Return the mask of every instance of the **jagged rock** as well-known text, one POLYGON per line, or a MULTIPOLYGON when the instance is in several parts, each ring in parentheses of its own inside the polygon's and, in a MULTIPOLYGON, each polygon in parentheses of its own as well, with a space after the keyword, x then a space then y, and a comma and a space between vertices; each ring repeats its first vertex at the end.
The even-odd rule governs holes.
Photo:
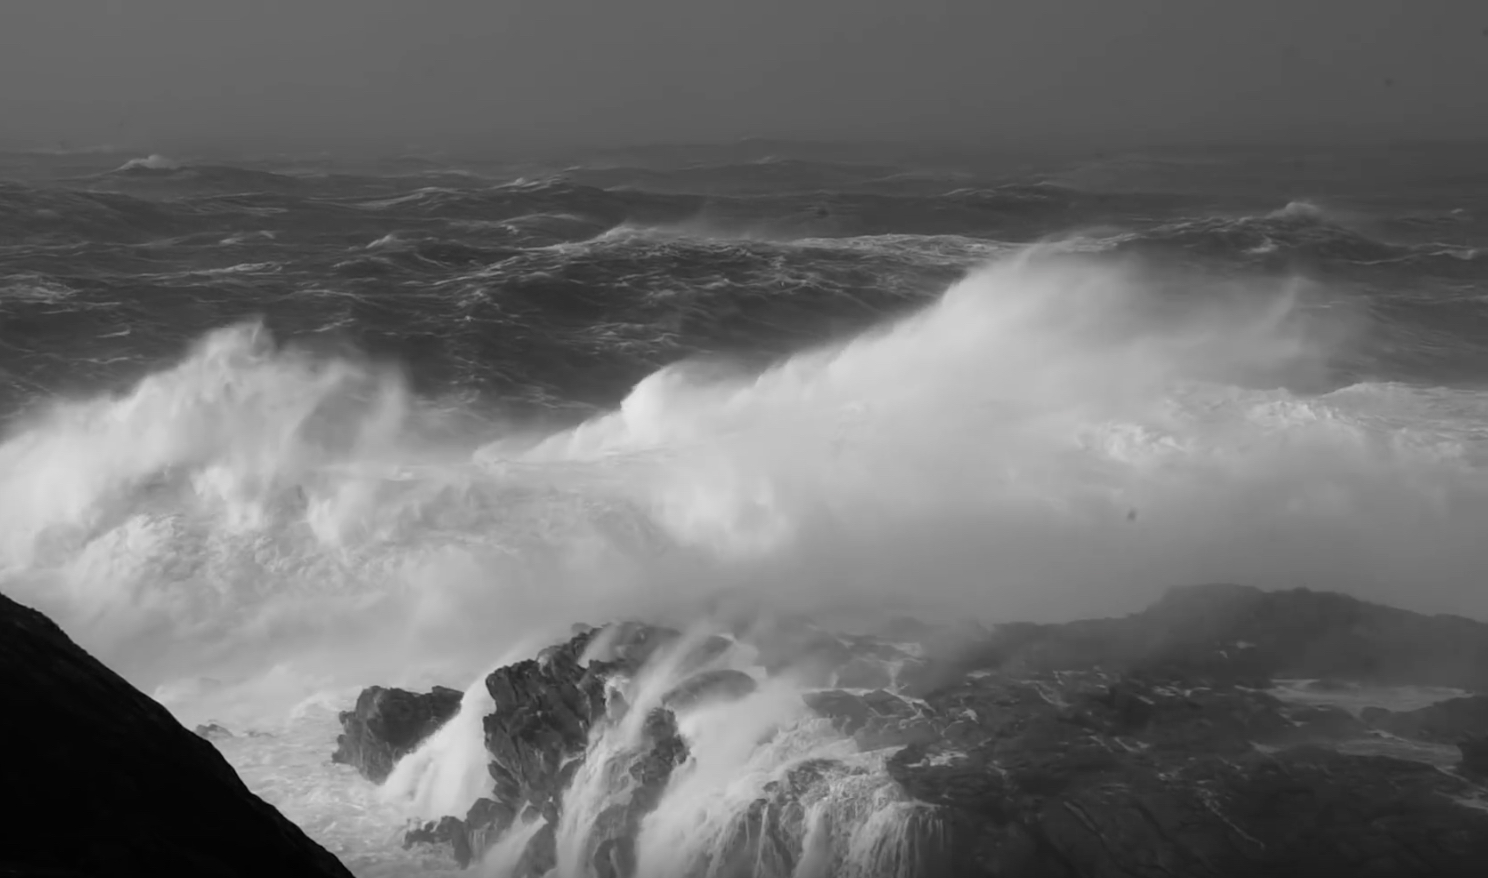
POLYGON ((876 690, 862 695, 839 690, 826 690, 804 694, 803 700, 817 714, 830 720, 838 731, 853 737, 859 748, 866 751, 932 740, 942 735, 944 723, 938 724, 918 707, 885 690, 876 690))
POLYGON ((473 858, 469 836, 465 821, 452 816, 446 816, 435 822, 428 822, 405 833, 403 847, 407 849, 417 845, 431 845, 446 844, 450 845, 455 858, 462 868, 467 867, 473 858))
MULTIPOLYGON (((463 866, 479 856, 518 820, 538 819, 544 824, 524 848, 516 875, 543 875, 556 861, 554 829, 560 815, 562 793, 582 765, 591 732, 597 723, 622 717, 628 707, 607 690, 607 680, 618 674, 633 674, 662 649, 680 641, 679 631, 635 623, 623 623, 597 628, 576 625, 572 639, 543 650, 537 657, 493 671, 484 681, 495 707, 482 721, 494 789, 491 797, 479 800, 462 820, 451 816, 406 833, 405 844, 448 843, 463 866)), ((655 804, 646 797, 659 794, 674 764, 687 756, 670 710, 649 713, 643 729, 645 744, 629 768, 637 784, 630 807, 636 821, 655 804)), ((683 667, 704 663, 728 647, 728 642, 716 637, 699 643, 680 659, 683 667)), ((635 828, 628 813, 611 815, 614 826, 607 853, 633 839, 635 828)), ((713 686, 738 685, 726 677, 712 677, 699 684, 699 694, 713 686)))
POLYGON ((456 860, 462 868, 468 867, 477 855, 487 849, 492 842, 513 825, 516 819, 516 811, 508 805, 489 798, 481 798, 469 809, 463 819, 448 815, 437 821, 428 822, 405 833, 403 844, 405 849, 418 844, 449 845, 456 860))
POLYGON ((644 818, 655 809, 673 771, 688 758, 688 749, 677 728, 675 716, 670 710, 659 708, 649 712, 643 726, 643 740, 638 752, 628 757, 631 761, 626 773, 635 783, 625 804, 613 806, 601 815, 595 830, 595 848, 590 864, 598 878, 633 878, 636 865, 635 843, 644 818))
MULTIPOLYGON (((587 652, 592 660, 633 670, 643 665, 661 650, 678 642, 682 635, 676 630, 634 622, 622 622, 594 629, 577 635, 567 643, 549 648, 570 655, 576 661, 587 652)), ((718 638, 713 641, 698 644, 695 652, 702 652, 716 645, 718 638)))
POLYGON ((1349 754, 1298 742, 1359 734, 1363 727, 1337 710, 1289 706, 1264 693, 1236 687, 1181 689, 1133 677, 1100 684, 1101 674, 1034 679, 985 678, 933 699, 942 715, 967 710, 978 719, 973 735, 908 746, 889 759, 889 774, 916 799, 1000 826, 1020 828, 998 844, 1027 837, 1016 856, 1001 846, 997 870, 963 874, 1119 876, 1253 876, 1297 874, 1465 875, 1488 853, 1488 814, 1452 801, 1483 792, 1422 763, 1349 754), (1413 852, 1423 845, 1432 849, 1419 860, 1413 852))
POLYGON ((853 659, 852 650, 839 638, 821 630, 806 620, 792 617, 773 619, 767 624, 757 626, 746 635, 747 641, 759 650, 761 665, 773 676, 788 672, 808 684, 825 685, 838 669, 853 659))
POLYGON ((729 669, 721 669, 692 675, 662 697, 662 706, 672 710, 685 710, 708 702, 722 700, 734 700, 747 696, 756 690, 757 684, 753 677, 741 671, 729 669))
MULTIPOLYGON (((536 658, 493 671, 484 682, 494 702, 494 711, 483 719, 486 747, 492 758, 489 768, 495 784, 495 798, 518 810, 529 805, 541 810, 556 802, 567 780, 562 769, 585 748, 592 724, 606 713, 605 680, 616 663, 596 661, 585 667, 579 662, 602 629, 579 634, 566 643, 544 651, 536 658)), ((652 638, 648 632, 635 638, 643 644, 652 638)))
MULTIPOLYGON (((802 694, 808 708, 865 751, 881 750, 887 769, 817 758, 783 769, 756 800, 732 815, 700 871, 722 878, 795 873, 801 866, 809 819, 837 820, 807 809, 844 790, 872 791, 874 808, 894 804, 893 871, 906 878, 1173 878, 1260 878, 1275 875, 1465 876, 1478 874, 1488 854, 1488 740, 1477 725, 1478 698, 1400 714, 1370 712, 1371 721, 1425 739, 1458 743, 1464 759, 1459 775, 1417 762, 1347 752, 1378 732, 1342 708, 1285 702, 1265 690, 1274 678, 1306 676, 1343 689, 1356 683, 1461 686, 1488 679, 1488 626, 1460 619, 1420 616, 1335 595, 1210 586, 1174 590, 1148 610, 1118 619, 949 631, 905 623, 898 643, 866 635, 836 636, 799 619, 779 619, 740 633, 770 671, 827 688, 802 694)), ((486 725, 503 827, 522 811, 548 823, 524 851, 523 877, 552 865, 556 812, 596 724, 620 720, 629 709, 607 683, 675 640, 675 632, 627 624, 581 632, 532 663, 501 670, 486 682, 499 707, 486 725)), ((647 716, 647 732, 635 750, 611 755, 622 794, 596 821, 588 867, 602 878, 635 878, 634 832, 686 752, 669 711, 647 716)), ((744 674, 702 670, 666 698, 674 708, 721 688, 729 698, 745 692, 744 674)), ((855 803, 839 813, 866 820, 855 803)))
POLYGON ((1374 727, 1398 736, 1436 743, 1454 744, 1465 739, 1488 737, 1488 696, 1473 696, 1446 700, 1416 710, 1395 712, 1378 708, 1364 708, 1362 718, 1374 727))
POLYGON ((811 759, 790 768, 781 779, 769 782, 763 787, 765 795, 731 817, 712 867, 712 873, 730 878, 752 878, 756 875, 790 875, 795 872, 805 831, 806 808, 803 799, 835 779, 850 775, 856 771, 835 760, 811 759))
POLYGON ((806 693, 803 698, 807 705, 817 714, 832 721, 834 726, 840 731, 846 734, 851 734, 864 727, 875 716, 874 712, 862 697, 853 693, 839 690, 826 690, 806 693))
POLYGON ((168 711, 82 650, 45 616, 0 595, 0 699, 10 712, 0 727, 0 742, 8 756, 0 764, 0 785, 13 805, 4 821, 4 841, 0 845, 0 875, 55 876, 138 875, 351 877, 349 872, 330 854, 248 789, 214 746, 180 725, 168 711))
POLYGON ((354 709, 340 713, 339 718, 344 730, 337 740, 337 749, 331 756, 332 762, 354 766, 364 777, 377 784, 385 780, 398 760, 409 752, 446 722, 458 711, 462 696, 461 691, 437 686, 427 695, 375 686, 361 692, 354 709))

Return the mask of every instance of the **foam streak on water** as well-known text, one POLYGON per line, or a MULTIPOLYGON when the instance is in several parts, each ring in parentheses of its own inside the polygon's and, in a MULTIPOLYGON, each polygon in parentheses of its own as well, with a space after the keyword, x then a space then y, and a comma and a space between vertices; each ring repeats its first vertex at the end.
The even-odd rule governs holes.
MULTIPOLYGON (((762 373, 718 375, 682 363, 646 378, 616 410, 558 435, 450 435, 442 413, 381 367, 277 347, 257 326, 226 327, 124 395, 61 402, 12 429, 0 449, 0 585, 55 617, 79 641, 193 723, 214 718, 237 730, 283 720, 292 704, 372 683, 423 686, 474 681, 514 646, 559 640, 570 622, 630 616, 685 616, 727 589, 786 610, 911 596, 922 606, 1004 619, 1091 616, 1132 609, 1169 584, 1222 580, 1334 589, 1432 611, 1488 612, 1488 598, 1472 588, 1488 564, 1484 394, 1368 383, 1308 396, 1340 334, 1298 308, 1298 289, 1241 283, 1218 288, 1129 265, 1036 252, 1001 261, 958 284, 925 312, 834 347, 801 353, 762 373)), ((851 747, 810 724, 791 689, 766 686, 746 701, 681 717, 693 755, 644 827, 639 856, 654 868, 708 859, 742 805, 792 762, 851 747)), ((460 718, 396 774, 379 806, 433 816, 478 795, 480 685, 471 686, 460 718)), ((891 849, 896 801, 847 778, 834 801, 810 803, 808 875, 857 826, 832 863, 853 863, 853 850, 891 849)), ((324 789, 291 788, 251 771, 256 745, 247 738, 224 747, 251 781, 320 837, 338 838, 363 796, 321 771, 324 789)), ((328 754, 332 728, 304 752, 328 754)))

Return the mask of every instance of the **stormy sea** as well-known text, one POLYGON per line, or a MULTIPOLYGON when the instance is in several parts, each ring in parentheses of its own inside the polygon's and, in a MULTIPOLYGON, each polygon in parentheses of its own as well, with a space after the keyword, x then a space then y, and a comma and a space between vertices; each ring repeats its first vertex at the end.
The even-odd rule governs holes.
POLYGON ((1002 622, 1052 623, 1135 614, 1175 587, 1211 583, 1333 592, 1422 613, 1488 618, 1488 168, 1480 147, 1178 149, 1077 156, 912 153, 887 147, 750 142, 721 146, 633 148, 550 160, 152 155, 106 150, 0 154, 0 591, 47 614, 80 644, 215 744, 249 787, 361 875, 924 876, 924 801, 904 779, 903 737, 876 738, 833 717, 929 711, 909 680, 928 650, 1002 622), (433 695, 407 701, 417 738, 369 756, 346 717, 374 685, 433 695), (534 709, 553 726, 506 726, 534 709), (844 654, 820 663, 823 630, 844 654))

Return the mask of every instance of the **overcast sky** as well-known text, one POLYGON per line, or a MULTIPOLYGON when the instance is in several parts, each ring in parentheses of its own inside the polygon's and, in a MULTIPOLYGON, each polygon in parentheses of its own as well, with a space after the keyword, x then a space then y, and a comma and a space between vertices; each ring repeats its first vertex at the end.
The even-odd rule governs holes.
POLYGON ((1481 0, 531 0, 0 0, 0 141, 170 145, 255 138, 306 145, 356 142, 435 146, 458 143, 593 144, 770 137, 921 139, 1088 145, 1181 140, 1488 137, 1488 2, 1481 0))

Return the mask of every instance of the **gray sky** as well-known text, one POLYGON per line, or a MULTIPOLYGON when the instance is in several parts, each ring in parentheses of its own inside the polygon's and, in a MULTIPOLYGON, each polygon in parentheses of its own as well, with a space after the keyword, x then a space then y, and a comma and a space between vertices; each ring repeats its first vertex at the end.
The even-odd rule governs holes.
POLYGON ((549 0, 0 0, 0 141, 168 146, 209 141, 279 141, 298 144, 611 144, 756 136, 967 140, 1029 144, 1094 144, 1166 140, 1488 137, 1488 5, 1479 0, 549 0))

